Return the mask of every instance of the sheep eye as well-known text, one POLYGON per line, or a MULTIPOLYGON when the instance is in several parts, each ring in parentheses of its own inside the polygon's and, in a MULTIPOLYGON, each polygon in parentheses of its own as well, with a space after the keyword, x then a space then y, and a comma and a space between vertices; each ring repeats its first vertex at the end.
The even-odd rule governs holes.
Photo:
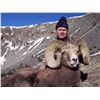
POLYGON ((77 50, 77 53, 79 53, 79 50, 77 50))

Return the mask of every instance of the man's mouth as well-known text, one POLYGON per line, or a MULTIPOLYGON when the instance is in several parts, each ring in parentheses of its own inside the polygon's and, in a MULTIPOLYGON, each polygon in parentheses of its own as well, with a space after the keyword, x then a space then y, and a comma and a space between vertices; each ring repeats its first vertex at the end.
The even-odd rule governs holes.
POLYGON ((63 37, 66 35, 62 34, 59 36, 63 37))

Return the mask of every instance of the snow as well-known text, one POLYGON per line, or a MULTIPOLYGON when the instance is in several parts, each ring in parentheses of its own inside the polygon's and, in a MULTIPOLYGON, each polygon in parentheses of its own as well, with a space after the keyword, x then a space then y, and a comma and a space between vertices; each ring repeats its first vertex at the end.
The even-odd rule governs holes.
POLYGON ((30 50, 28 53, 30 53, 32 50, 39 46, 41 43, 43 41, 44 37, 42 37, 36 40, 36 41, 33 43, 33 45, 30 46, 28 49, 28 50, 30 50), (30 50, 31 48, 32 50, 30 50), (33 49, 32 48, 33 48, 33 49))
POLYGON ((52 22, 45 22, 40 24, 52 24, 57 22, 59 21, 54 21, 52 22))
POLYGON ((100 24, 98 24, 94 27, 92 27, 94 28, 90 30, 81 37, 81 38, 85 37, 88 33, 92 32, 95 28, 99 26, 100 24))
POLYGON ((24 47, 22 44, 21 46, 17 52, 21 51, 24 47))
POLYGON ((27 52, 25 52, 24 51, 23 56, 27 54, 27 52))
POLYGON ((74 32, 76 33, 81 29, 79 28, 74 32))
POLYGON ((39 45, 40 45, 44 38, 45 37, 40 37, 42 38, 38 38, 38 39, 34 41, 33 45, 32 45, 27 49, 29 50, 34 47, 35 48, 39 45))
POLYGON ((95 56, 100 54, 100 50, 99 52, 91 54, 90 56, 95 56))
POLYGON ((2 34, 0 31, 0 39, 2 35, 2 34))
POLYGON ((4 34, 9 36, 9 33, 5 32, 7 33, 4 34))
POLYGON ((0 57, 0 66, 3 65, 6 60, 4 56, 0 57))
POLYGON ((38 39, 34 42, 34 46, 35 45, 42 42, 44 38, 45 37, 42 37, 38 39))
POLYGON ((29 27, 31 28, 35 25, 31 25, 29 27))
POLYGON ((5 53, 2 55, 5 57, 9 51, 9 48, 7 48, 5 53))
POLYGON ((5 42, 1 44, 4 45, 5 43, 9 43, 8 44, 6 47, 6 48, 10 48, 10 50, 15 50, 19 47, 18 46, 14 46, 16 47, 12 46, 12 42, 10 42, 6 40, 5 41, 5 42))
POLYGON ((33 49, 34 44, 32 45, 28 48, 29 51, 32 47, 33 49))
POLYGON ((14 46, 16 47, 12 46, 12 42, 6 41, 4 42, 8 42, 8 43, 7 47, 11 49, 9 50, 15 50, 19 47, 18 46, 14 46))
POLYGON ((0 66, 3 65, 6 60, 5 56, 6 56, 9 50, 9 49, 8 47, 6 51, 3 55, 3 56, 0 57, 0 66))
POLYGON ((31 43, 35 40, 28 40, 27 43, 31 43))
POLYGON ((10 26, 11 32, 13 30, 12 26, 11 28, 10 26))
POLYGON ((74 33, 70 35, 70 37, 76 34, 80 29, 79 27, 74 33))
POLYGON ((70 17, 66 19, 68 19, 79 18, 83 17, 89 14, 85 14, 83 15, 70 17))
POLYGON ((12 44, 12 42, 9 42, 10 50, 15 50, 19 47, 17 46, 13 47, 12 44))
POLYGON ((50 39, 50 36, 47 36, 46 39, 50 39))
POLYGON ((19 62, 23 60, 25 56, 23 56, 16 61, 19 62))
POLYGON ((45 50, 46 49, 43 49, 36 54, 39 54, 45 50))
POLYGON ((58 21, 55 21, 51 22, 46 22, 49 24, 53 24, 57 22, 58 21))
POLYGON ((12 31, 11 35, 15 34, 13 33, 12 31))
POLYGON ((39 25, 37 24, 32 24, 34 25, 30 25, 18 26, 2 26, 2 28, 9 27, 11 28, 11 30, 14 28, 18 29, 27 27, 31 27, 30 28, 36 25, 39 25))
POLYGON ((16 54, 24 48, 26 46, 21 45, 21 46, 17 52, 14 53, 16 54))
POLYGON ((44 25, 42 25, 38 28, 36 29, 39 30, 42 32, 46 31, 46 29, 44 25))
POLYGON ((35 48, 40 45, 44 38, 45 37, 42 37, 38 39, 34 42, 34 45, 37 45, 33 48, 35 48))
POLYGON ((5 40, 2 44, 2 47, 5 43, 9 43, 9 41, 5 40))
POLYGON ((27 26, 10 26, 10 28, 18 28, 16 29, 21 28, 25 28, 27 26))

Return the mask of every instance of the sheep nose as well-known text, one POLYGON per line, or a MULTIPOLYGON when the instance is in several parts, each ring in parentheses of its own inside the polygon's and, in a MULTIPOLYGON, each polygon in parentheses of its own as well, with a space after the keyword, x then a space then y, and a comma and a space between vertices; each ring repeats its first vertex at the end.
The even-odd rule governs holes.
POLYGON ((78 59, 76 58, 71 59, 75 62, 77 62, 78 59))

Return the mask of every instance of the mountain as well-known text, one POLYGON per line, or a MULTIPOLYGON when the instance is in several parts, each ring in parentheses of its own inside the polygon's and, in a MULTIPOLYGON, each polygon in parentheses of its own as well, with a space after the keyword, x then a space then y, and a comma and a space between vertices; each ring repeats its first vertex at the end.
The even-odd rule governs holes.
MULTIPOLYGON (((56 35, 55 32, 55 28, 56 22, 47 22, 49 23, 45 23, 36 25, 32 25, 20 27, 1 27, 1 55, 0 59, 1 67, 1 74, 4 75, 10 73, 12 70, 12 72, 18 68, 22 66, 28 66, 33 67, 35 68, 37 64, 41 62, 44 56, 44 51, 48 43, 54 39, 55 39, 56 35)), ((91 61, 98 69, 100 66, 100 14, 98 13, 91 13, 83 16, 68 18, 69 30, 70 37, 81 37, 86 40, 87 43, 89 47, 91 58, 92 59, 91 61), (96 63, 93 63, 92 60, 93 62, 96 58, 96 63), (98 66, 94 64, 96 64, 97 62, 98 66)), ((84 67, 83 71, 84 69, 87 73, 87 71, 84 67)), ((100 74, 99 77, 100 79, 100 74)))

